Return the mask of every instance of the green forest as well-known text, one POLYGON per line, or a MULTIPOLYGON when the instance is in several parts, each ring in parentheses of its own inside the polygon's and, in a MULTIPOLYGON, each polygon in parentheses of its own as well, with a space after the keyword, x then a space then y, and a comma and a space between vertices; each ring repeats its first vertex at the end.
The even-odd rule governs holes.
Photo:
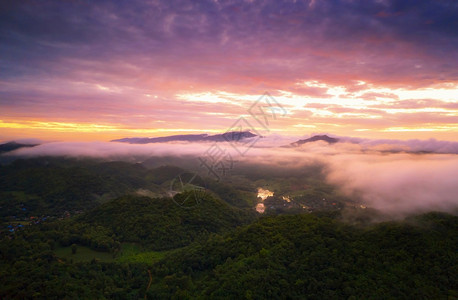
POLYGON ((206 186, 192 205, 186 205, 185 199, 196 197, 195 190, 186 190, 173 195, 166 195, 172 181, 186 170, 170 165, 154 167, 131 162, 42 158, 16 161, 0 166, 1 241, 0 246, 0 299, 289 299, 458 299, 458 217, 444 213, 432 212, 394 221, 372 222, 370 217, 378 213, 369 209, 357 210, 351 201, 323 182, 313 166, 293 179, 281 174, 235 174, 231 182, 219 182, 199 176, 194 183, 206 186), (266 214, 255 212, 256 188, 261 185, 285 195, 287 185, 302 186, 305 190, 295 189, 290 202, 281 204, 279 196, 268 198, 266 214), (337 205, 323 205, 324 197, 337 205), (307 205, 308 209, 300 209, 301 205, 307 205), (348 214, 354 215, 349 223, 348 214))

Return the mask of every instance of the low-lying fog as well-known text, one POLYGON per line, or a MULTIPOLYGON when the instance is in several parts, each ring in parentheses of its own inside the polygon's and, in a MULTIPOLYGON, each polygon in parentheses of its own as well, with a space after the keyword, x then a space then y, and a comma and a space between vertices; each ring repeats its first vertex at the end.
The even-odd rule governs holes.
POLYGON ((274 137, 260 140, 251 147, 251 143, 238 143, 233 147, 227 143, 178 143, 132 144, 108 142, 59 142, 47 143, 31 148, 22 148, 7 155, 31 157, 48 156, 93 157, 115 159, 136 159, 150 157, 208 157, 223 153, 230 153, 234 161, 252 165, 270 166, 275 170, 284 174, 315 164, 324 165, 324 175, 327 182, 338 186, 341 191, 347 195, 361 198, 370 206, 390 214, 400 214, 433 210, 455 212, 458 208, 458 148, 457 142, 443 142, 434 140, 414 141, 367 140, 347 138, 341 138, 341 142, 334 144, 319 142, 308 143, 298 147, 280 147, 279 141, 285 142, 285 139, 274 137))

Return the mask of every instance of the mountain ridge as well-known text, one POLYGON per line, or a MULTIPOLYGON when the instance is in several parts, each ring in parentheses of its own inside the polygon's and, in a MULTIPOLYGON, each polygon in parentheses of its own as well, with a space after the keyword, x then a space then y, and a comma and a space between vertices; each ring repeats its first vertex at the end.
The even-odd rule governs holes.
POLYGON ((324 141, 328 143, 329 144, 333 144, 339 142, 339 140, 338 138, 334 138, 327 135, 316 135, 309 138, 300 140, 299 140, 290 144, 287 146, 285 147, 298 147, 304 144, 319 141, 324 141))
POLYGON ((109 142, 120 142, 134 144, 138 144, 159 143, 179 141, 192 142, 215 142, 234 141, 238 141, 242 139, 253 138, 259 136, 248 131, 234 131, 230 132, 226 132, 222 134, 208 135, 210 134, 196 134, 178 135, 166 136, 162 137, 144 138, 124 138, 112 140, 109 142))
POLYGON ((27 147, 29 148, 37 146, 39 144, 28 144, 18 143, 14 141, 10 141, 12 142, 8 142, 0 144, 0 154, 13 151, 22 148, 27 147))

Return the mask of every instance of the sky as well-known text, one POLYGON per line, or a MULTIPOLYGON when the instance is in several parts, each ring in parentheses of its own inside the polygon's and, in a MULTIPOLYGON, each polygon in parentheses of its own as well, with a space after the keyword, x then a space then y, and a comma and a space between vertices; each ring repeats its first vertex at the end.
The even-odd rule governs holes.
POLYGON ((0 2, 0 141, 29 138, 53 141, 104 141, 125 137, 159 136, 186 133, 218 133, 240 128, 253 130, 263 135, 274 134, 296 136, 324 133, 365 138, 458 140, 458 2, 454 0, 373 0, 237 1, 159 1, 8 0, 0 2))

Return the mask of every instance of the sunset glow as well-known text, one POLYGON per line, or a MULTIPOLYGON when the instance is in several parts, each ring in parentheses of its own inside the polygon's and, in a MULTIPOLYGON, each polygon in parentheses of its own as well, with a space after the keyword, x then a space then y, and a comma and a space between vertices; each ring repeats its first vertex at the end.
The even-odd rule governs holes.
POLYGON ((287 115, 273 123, 270 131, 284 135, 299 136, 324 132, 338 135, 405 139, 433 137, 439 139, 458 140, 458 67, 457 36, 449 28, 456 28, 451 7, 436 1, 416 7, 387 1, 376 1, 361 5, 357 2, 301 1, 238 1, 232 4, 220 1, 188 2, 173 6, 166 1, 145 2, 137 1, 124 5, 107 2, 87 5, 82 2, 47 2, 33 4, 21 1, 4 4, 3 11, 8 12, 1 18, 0 141, 33 137, 51 140, 107 140, 129 136, 158 136, 167 133, 206 132, 225 132, 239 117, 248 115, 249 106, 267 91, 287 110, 287 115))

